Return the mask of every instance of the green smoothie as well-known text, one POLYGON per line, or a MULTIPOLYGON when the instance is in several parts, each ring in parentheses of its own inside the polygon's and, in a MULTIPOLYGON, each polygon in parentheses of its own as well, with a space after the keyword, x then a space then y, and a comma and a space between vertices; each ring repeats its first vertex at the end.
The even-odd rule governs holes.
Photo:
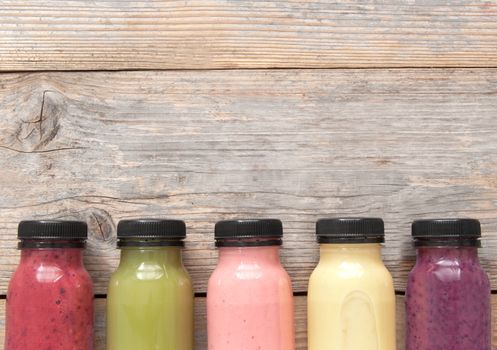
MULTIPOLYGON (((166 220, 154 220, 154 225, 150 224, 151 220, 133 220, 131 224, 127 221, 118 227, 118 235, 121 252, 121 260, 118 268, 111 278, 108 293, 107 318, 107 350, 193 350, 193 295, 192 286, 188 273, 182 263, 180 240, 184 235, 179 234, 179 238, 173 239, 170 224, 159 225, 166 220), (132 230, 123 229, 126 225, 133 225, 132 230)), ((179 233, 173 230, 176 235, 179 233)))

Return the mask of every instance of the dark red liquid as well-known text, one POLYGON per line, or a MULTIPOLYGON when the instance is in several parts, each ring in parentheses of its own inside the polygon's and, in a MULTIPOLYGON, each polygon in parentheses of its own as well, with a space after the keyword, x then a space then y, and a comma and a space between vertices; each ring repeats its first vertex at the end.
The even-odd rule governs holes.
POLYGON ((24 249, 21 254, 21 262, 11 280, 7 296, 6 335, 5 350, 91 350, 93 346, 93 293, 91 280, 82 263, 82 251, 78 249, 24 249))
POLYGON ((476 248, 419 248, 417 264, 409 275, 406 297, 407 324, 406 329, 406 350, 491 350, 490 286, 488 277, 480 265, 476 248))

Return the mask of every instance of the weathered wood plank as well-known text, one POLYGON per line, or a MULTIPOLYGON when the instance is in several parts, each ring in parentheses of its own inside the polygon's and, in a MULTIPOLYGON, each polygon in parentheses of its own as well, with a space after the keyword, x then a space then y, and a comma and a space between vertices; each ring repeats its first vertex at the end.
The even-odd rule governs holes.
POLYGON ((444 1, 363 1, 351 0, 336 2, 307 0, 241 1, 205 0, 183 1, 121 1, 110 0, 88 1, 75 0, 67 1, 47 0, 42 3, 31 0, 2 0, 0 14, 0 70, 84 70, 248 68, 289 67, 295 68, 316 67, 322 68, 379 67, 497 67, 497 4, 493 1, 448 0, 444 1))
MULTIPOLYGON (((301 350, 307 349, 307 312, 306 297, 300 296, 295 298, 296 345, 296 349, 301 350)), ((196 350, 207 350, 205 298, 197 298, 195 306, 196 317, 195 328, 196 350)), ((95 335, 95 350, 105 350, 105 299, 97 299, 95 305, 96 316, 95 335)), ((397 350, 403 350, 405 347, 405 322, 404 297, 398 295, 397 300, 397 350)), ((0 347, 3 348, 4 334, 5 310, 5 301, 0 299, 0 347)), ((497 325, 497 297, 494 295, 492 299, 493 315, 494 320, 493 325, 497 325)), ((493 339, 493 345, 497 346, 497 333, 494 326, 493 339)))
POLYGON ((384 217, 387 229, 385 259, 394 276, 397 290, 404 290, 405 276, 413 264, 414 252, 410 244, 409 227, 411 220, 424 217, 471 216, 482 220, 485 236, 481 253, 483 264, 490 273, 493 285, 497 286, 497 267, 491 263, 497 248, 497 118, 497 69, 442 70, 330 70, 226 71, 4 74, 0 78, 0 200, 0 294, 5 294, 7 282, 18 260, 15 237, 17 224, 20 219, 50 217, 88 220, 92 231, 86 261, 99 293, 105 293, 109 275, 117 265, 118 253, 115 249, 115 225, 120 218, 159 216, 186 219, 189 232, 185 262, 194 279, 196 292, 203 292, 217 257, 212 240, 214 221, 234 217, 278 217, 284 221, 286 233, 282 259, 293 279, 295 291, 305 291, 309 274, 316 264, 318 252, 313 233, 314 221, 320 217, 342 215, 368 215, 384 217))

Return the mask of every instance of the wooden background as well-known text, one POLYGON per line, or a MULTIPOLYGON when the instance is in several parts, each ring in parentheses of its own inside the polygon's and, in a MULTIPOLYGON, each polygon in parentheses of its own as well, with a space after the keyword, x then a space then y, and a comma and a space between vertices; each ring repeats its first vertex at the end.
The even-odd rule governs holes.
POLYGON ((398 349, 403 350, 403 298, 406 276, 415 259, 408 230, 411 220, 429 217, 468 216, 482 220, 484 235, 481 257, 494 285, 494 318, 497 325, 497 113, 497 2, 409 0, 361 1, 169 1, 66 1, 0 0, 0 299, 0 329, 4 324, 4 300, 9 278, 18 261, 16 229, 19 220, 31 218, 75 218, 88 221, 92 232, 85 260, 95 282, 97 319, 96 350, 105 349, 104 312, 107 280, 119 261, 114 230, 119 219, 139 217, 167 217, 185 219, 189 233, 184 260, 194 280, 197 303, 197 349, 206 350, 205 309, 206 282, 217 260, 212 231, 216 220, 239 217, 277 217, 284 221, 285 237, 282 259, 294 282, 298 349, 306 349, 306 290, 308 278, 319 257, 313 231, 316 218, 341 215, 382 216, 386 222, 387 238, 383 256, 395 279, 398 305, 398 349))

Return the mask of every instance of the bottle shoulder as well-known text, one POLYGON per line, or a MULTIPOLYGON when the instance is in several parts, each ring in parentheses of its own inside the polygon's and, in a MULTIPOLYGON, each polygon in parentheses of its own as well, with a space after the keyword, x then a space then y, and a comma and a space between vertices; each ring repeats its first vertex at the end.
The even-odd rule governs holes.
POLYGON ((46 280, 65 278, 74 277, 72 278, 78 277, 82 279, 90 279, 89 274, 84 265, 83 264, 73 265, 67 265, 55 263, 45 263, 33 264, 20 263, 16 268, 12 276, 12 279, 37 279, 41 281, 46 280))
POLYGON ((279 288, 286 288, 291 290, 291 280, 289 275, 281 263, 273 264, 243 264, 220 264, 216 266, 209 279, 208 285, 209 289, 237 287, 239 285, 250 285, 255 288, 255 286, 263 286, 268 289, 272 286, 279 288))
POLYGON ((41 265, 36 268, 23 266, 19 266, 14 273, 9 283, 8 292, 9 296, 13 293, 27 296, 35 294, 49 293, 50 290, 57 290, 63 293, 70 291, 76 295, 93 295, 93 285, 92 280, 88 272, 83 266, 76 268, 61 268, 56 265, 41 265))
POLYGON ((374 261, 346 259, 341 260, 330 260, 326 261, 320 260, 310 276, 318 277, 325 275, 329 275, 337 277, 350 278, 356 277, 357 278, 366 277, 370 274, 377 276, 386 275, 390 276, 390 273, 386 266, 382 260, 374 261))
POLYGON ((371 263, 360 263, 347 261, 347 263, 339 263, 319 262, 309 278, 309 292, 311 293, 315 290, 320 288, 327 289, 347 289, 354 288, 365 289, 369 288, 393 291, 393 279, 391 274, 382 261, 371 263))
POLYGON ((269 275, 273 275, 288 276, 288 274, 284 267, 280 262, 276 263, 269 263, 247 262, 236 262, 238 263, 220 264, 216 265, 211 276, 211 277, 218 278, 222 276, 242 276, 246 273, 248 278, 253 272, 257 278, 261 274, 269 275))
POLYGON ((417 260, 408 277, 408 284, 418 283, 420 281, 435 283, 465 283, 473 285, 490 285, 488 274, 481 265, 478 259, 470 261, 457 259, 439 259, 437 260, 417 260))
POLYGON ((162 281, 166 283, 169 281, 175 281, 179 283, 191 284, 189 273, 182 264, 176 265, 167 265, 156 263, 149 263, 151 262, 137 265, 127 264, 120 264, 111 276, 110 284, 115 284, 136 281, 162 281))

